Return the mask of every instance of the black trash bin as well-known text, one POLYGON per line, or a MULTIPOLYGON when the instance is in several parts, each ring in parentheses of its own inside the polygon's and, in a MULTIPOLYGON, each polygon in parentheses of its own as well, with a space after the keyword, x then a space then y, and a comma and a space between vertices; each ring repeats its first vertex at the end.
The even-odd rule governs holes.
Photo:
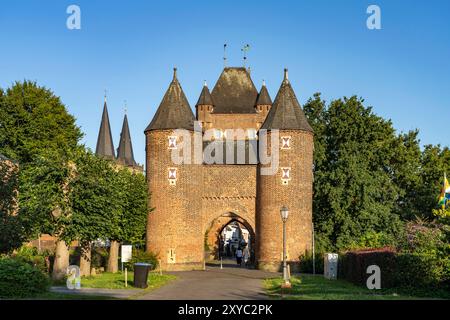
POLYGON ((148 287, 147 283, 148 275, 152 265, 147 263, 135 263, 134 266, 134 287, 140 288, 144 288, 144 289, 148 287))

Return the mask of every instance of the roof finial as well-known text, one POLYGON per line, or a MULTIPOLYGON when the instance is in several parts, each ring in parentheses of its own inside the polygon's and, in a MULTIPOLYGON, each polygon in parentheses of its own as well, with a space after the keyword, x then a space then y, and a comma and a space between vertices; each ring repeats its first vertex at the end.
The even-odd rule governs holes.
POLYGON ((106 104, 107 98, 107 91, 105 88, 104 93, 104 101, 106 104))
POLYGON ((207 87, 207 83, 205 79, 204 82, 204 87, 207 87))
POLYGON ((173 69, 173 79, 174 81, 177 80, 177 69, 175 66, 173 69))
POLYGON ((265 86, 266 86, 265 80, 263 79, 262 85, 265 86))
POLYGON ((288 69, 286 68, 284 68, 284 81, 288 81, 288 69))
POLYGON ((127 114, 127 100, 124 100, 124 112, 126 116, 127 114))
POLYGON ((224 49, 223 62, 224 60, 224 69, 226 66, 227 59, 226 54, 226 50, 227 44, 225 43, 223 47, 224 49))

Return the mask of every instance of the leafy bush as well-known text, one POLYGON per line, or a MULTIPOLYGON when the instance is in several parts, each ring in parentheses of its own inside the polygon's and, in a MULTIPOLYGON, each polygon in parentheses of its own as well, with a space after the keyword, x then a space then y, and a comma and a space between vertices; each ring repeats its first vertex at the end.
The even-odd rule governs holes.
POLYGON ((133 270, 133 267, 135 263, 148 263, 152 265, 150 270, 153 270, 157 268, 158 264, 158 259, 157 255, 151 252, 147 252, 143 250, 138 249, 134 249, 133 252, 132 257, 128 263, 124 264, 129 270, 133 270))
POLYGON ((47 250, 40 253, 37 248, 33 247, 26 246, 24 245, 18 249, 15 253, 10 256, 10 258, 17 260, 17 261, 27 263, 34 267, 38 268, 40 270, 45 273, 48 273, 50 265, 49 266, 50 261, 49 256, 50 258, 50 254, 47 250))
POLYGON ((406 223, 406 236, 400 245, 403 251, 410 253, 427 254, 436 254, 445 248, 445 234, 443 231, 443 226, 435 224, 428 224, 420 220, 415 220, 417 221, 406 223))
MULTIPOLYGON (((299 271, 302 273, 313 273, 313 257, 312 252, 307 251, 306 253, 300 256, 299 271)), ((323 257, 324 253, 315 253, 315 270, 316 274, 323 274, 324 270, 324 261, 323 257)))
POLYGON ((421 288, 437 288, 442 286, 445 280, 446 274, 445 268, 449 268, 448 259, 439 259, 436 255, 424 253, 406 253, 397 255, 397 269, 395 273, 395 286, 408 289, 421 288))
POLYGON ((47 291, 50 284, 50 281, 47 275, 46 275, 37 268, 25 262, 20 261, 16 259, 5 258, 0 260, 0 298, 23 298, 32 297, 40 293, 47 291))
POLYGON ((354 250, 363 250, 369 248, 385 248, 394 245, 396 241, 395 240, 393 235, 382 232, 376 232, 372 230, 366 232, 359 237, 355 238, 355 240, 350 241, 349 246, 348 244, 347 249, 354 250))

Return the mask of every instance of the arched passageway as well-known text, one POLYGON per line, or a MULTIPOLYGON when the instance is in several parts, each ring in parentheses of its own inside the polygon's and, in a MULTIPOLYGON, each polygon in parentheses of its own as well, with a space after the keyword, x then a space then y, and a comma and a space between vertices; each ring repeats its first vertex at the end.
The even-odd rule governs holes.
POLYGON ((256 238, 253 226, 247 221, 235 213, 228 212, 213 220, 206 232, 205 237, 205 257, 207 262, 219 261, 220 259, 227 260, 235 259, 235 253, 238 248, 241 248, 248 257, 248 266, 254 266, 255 262, 255 251, 256 247, 255 242, 256 238))

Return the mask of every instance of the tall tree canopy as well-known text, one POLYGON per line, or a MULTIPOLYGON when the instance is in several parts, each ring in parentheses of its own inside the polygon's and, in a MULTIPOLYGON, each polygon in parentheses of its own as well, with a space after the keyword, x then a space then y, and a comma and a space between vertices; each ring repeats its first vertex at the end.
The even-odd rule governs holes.
POLYGON ((76 126, 74 117, 68 113, 66 108, 59 98, 46 88, 38 86, 35 82, 27 81, 22 82, 17 82, 5 91, 0 90, 0 152, 6 156, 17 161, 21 164, 32 161, 33 157, 38 154, 49 149, 57 150, 75 148, 82 136, 80 129, 76 126))
POLYGON ((315 135, 314 174, 314 218, 319 237, 319 244, 326 248, 344 249, 359 246, 393 243, 401 230, 402 220, 420 212, 416 206, 415 201, 421 181, 421 153, 416 131, 397 135, 391 122, 374 114, 370 107, 363 106, 364 100, 355 96, 332 101, 328 107, 319 94, 315 94, 304 106, 305 113, 314 129, 315 135))

